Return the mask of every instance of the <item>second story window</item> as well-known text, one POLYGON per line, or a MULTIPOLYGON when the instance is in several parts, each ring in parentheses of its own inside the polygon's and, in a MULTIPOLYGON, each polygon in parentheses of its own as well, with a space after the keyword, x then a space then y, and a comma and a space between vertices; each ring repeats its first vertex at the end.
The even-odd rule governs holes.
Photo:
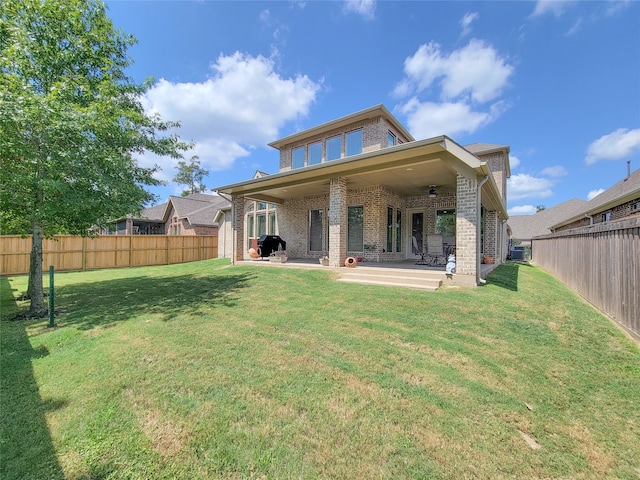
POLYGON ((341 158, 342 143, 340 135, 327 139, 326 144, 326 161, 335 160, 341 158))
POLYGON ((363 130, 356 130, 346 134, 346 155, 349 156, 358 154, 362 153, 363 147, 363 130))
POLYGON ((322 162, 322 152, 323 148, 322 146, 322 142, 316 142, 309 145, 308 150, 308 164, 313 165, 318 164, 322 162))
POLYGON ((305 166, 305 146, 293 149, 292 154, 292 168, 301 168, 305 166))
POLYGON ((388 131, 387 136, 388 147, 394 146, 396 143, 396 138, 394 134, 388 131))

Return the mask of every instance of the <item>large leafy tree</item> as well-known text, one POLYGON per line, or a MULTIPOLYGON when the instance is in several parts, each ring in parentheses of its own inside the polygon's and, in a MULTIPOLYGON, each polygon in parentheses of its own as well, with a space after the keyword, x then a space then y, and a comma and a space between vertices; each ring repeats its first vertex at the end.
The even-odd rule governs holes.
POLYGON ((189 163, 181 160, 176 167, 178 173, 174 176, 173 181, 179 184, 187 186, 187 189, 183 190, 182 195, 183 197, 194 193, 200 193, 205 191, 206 187, 203 183, 204 177, 208 175, 209 171, 201 167, 200 161, 198 156, 192 156, 189 163))
POLYGON ((0 0, 0 211, 0 227, 3 233, 29 234, 33 237, 29 276, 30 316, 43 316, 47 313, 42 284, 42 238, 58 233, 90 235, 93 228, 101 226, 110 219, 137 212, 154 198, 144 187, 159 184, 153 176, 155 168, 140 168, 134 156, 145 152, 182 158, 181 152, 190 147, 170 131, 179 124, 146 114, 140 100, 143 94, 152 84, 151 80, 138 85, 124 72, 131 63, 126 50, 136 42, 134 38, 115 28, 107 15, 105 6, 97 0, 0 0))

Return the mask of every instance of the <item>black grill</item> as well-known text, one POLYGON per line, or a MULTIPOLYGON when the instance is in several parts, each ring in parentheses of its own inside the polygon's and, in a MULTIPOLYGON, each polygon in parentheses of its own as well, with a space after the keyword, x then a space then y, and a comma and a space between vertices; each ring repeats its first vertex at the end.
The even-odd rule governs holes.
POLYGON ((261 257, 269 257, 271 253, 278 251, 279 247, 281 246, 283 251, 286 251, 286 242, 282 240, 280 236, 274 235, 263 235, 259 237, 257 242, 260 249, 260 253, 261 257))

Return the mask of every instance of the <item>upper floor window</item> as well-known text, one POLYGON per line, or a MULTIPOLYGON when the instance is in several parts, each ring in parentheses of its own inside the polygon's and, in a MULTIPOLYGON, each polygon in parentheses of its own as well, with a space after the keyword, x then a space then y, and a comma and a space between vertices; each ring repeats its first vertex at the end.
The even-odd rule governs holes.
POLYGON ((327 139, 326 144, 326 156, 327 161, 333 160, 341 158, 342 142, 341 136, 335 136, 327 139))
POLYGON ((349 156, 358 154, 362 153, 363 147, 363 130, 356 130, 346 134, 346 155, 349 156))
POLYGON ((292 154, 292 168, 301 168, 305 166, 305 146, 293 149, 292 154))
POLYGON ((607 222, 611 220, 611 212, 605 212, 607 213, 603 213, 601 217, 601 222, 607 222))
POLYGON ((388 146, 394 146, 396 143, 396 137, 393 133, 389 132, 388 131, 387 138, 388 146))
POLYGON ((309 156, 308 163, 309 165, 313 165, 321 163, 322 159, 322 141, 316 142, 309 145, 308 150, 308 158, 309 156))

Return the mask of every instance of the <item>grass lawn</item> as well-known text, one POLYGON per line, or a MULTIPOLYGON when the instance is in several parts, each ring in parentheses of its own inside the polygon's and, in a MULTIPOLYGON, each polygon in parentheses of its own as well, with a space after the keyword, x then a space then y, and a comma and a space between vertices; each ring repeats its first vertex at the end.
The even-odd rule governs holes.
POLYGON ((1 278, 0 479, 149 479, 334 478, 338 479, 417 478, 640 478, 640 349, 611 323, 546 273, 527 265, 507 264, 494 271, 485 287, 431 292, 333 282, 330 271, 228 266, 228 261, 218 260, 171 266, 56 274, 57 328, 47 329, 47 321, 7 321, 26 306, 13 300, 26 290, 26 277, 1 278))

